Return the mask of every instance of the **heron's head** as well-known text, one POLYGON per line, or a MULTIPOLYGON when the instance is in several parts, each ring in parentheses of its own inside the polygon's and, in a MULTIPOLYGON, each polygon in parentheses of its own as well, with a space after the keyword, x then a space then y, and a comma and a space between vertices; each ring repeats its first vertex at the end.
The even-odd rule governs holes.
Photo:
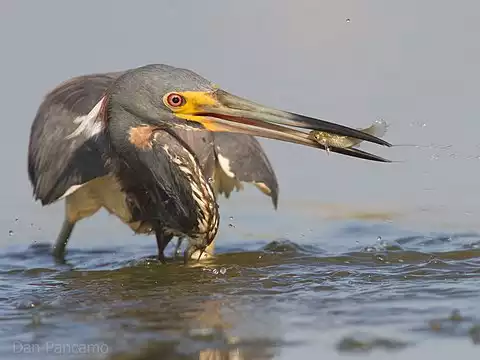
MULTIPOLYGON (((109 122, 120 121, 114 117, 117 110, 126 111, 140 121, 151 125, 203 129, 215 132, 228 132, 241 133, 325 149, 323 145, 308 136, 308 132, 300 130, 315 130, 359 139, 390 147, 386 141, 354 129, 322 120, 268 107, 231 94, 217 87, 208 80, 189 70, 158 64, 141 67, 127 71, 114 82, 105 98, 108 103, 104 106, 107 110, 109 122)), ((330 147, 330 150, 352 156, 371 160, 388 162, 382 158, 354 148, 338 148, 330 147)))

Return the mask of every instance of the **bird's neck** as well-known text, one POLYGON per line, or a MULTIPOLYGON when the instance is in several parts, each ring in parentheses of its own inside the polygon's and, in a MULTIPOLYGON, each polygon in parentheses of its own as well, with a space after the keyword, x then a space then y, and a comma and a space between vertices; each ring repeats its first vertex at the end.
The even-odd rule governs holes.
POLYGON ((133 129, 143 125, 149 125, 146 121, 136 116, 121 106, 116 106, 108 105, 108 110, 106 114, 105 132, 110 144, 117 153, 121 154, 126 149, 125 145, 132 145, 124 143, 128 140, 129 132, 133 129))

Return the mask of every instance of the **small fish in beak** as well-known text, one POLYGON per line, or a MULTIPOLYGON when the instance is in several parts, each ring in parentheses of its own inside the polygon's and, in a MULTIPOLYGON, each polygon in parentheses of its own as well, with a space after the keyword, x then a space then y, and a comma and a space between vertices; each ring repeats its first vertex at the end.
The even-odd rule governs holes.
MULTIPOLYGON (((326 147, 328 152, 331 147, 342 148, 351 148, 360 145, 364 140, 356 138, 346 136, 342 136, 322 131, 312 130, 308 136, 311 139, 316 141, 326 147)), ((357 129, 360 131, 365 133, 376 137, 381 138, 386 134, 388 126, 384 120, 376 120, 371 126, 363 129, 357 129)))

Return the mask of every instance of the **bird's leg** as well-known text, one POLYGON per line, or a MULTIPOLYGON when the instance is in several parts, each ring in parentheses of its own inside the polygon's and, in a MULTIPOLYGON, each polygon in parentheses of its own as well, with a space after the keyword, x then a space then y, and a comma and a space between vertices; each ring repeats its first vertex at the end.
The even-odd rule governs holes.
POLYGON ((101 208, 102 204, 98 202, 98 197, 94 195, 103 191, 105 187, 99 186, 98 189, 92 184, 85 186, 69 195, 66 199, 65 204, 65 218, 61 229, 53 248, 53 256, 58 260, 64 261, 65 250, 74 227, 77 222, 94 214, 101 208))
POLYGON ((175 248, 175 252, 174 253, 176 258, 178 256, 180 252, 180 248, 182 243, 184 239, 184 237, 183 236, 178 238, 177 243, 175 248))
POLYGON ((156 238, 158 250, 158 260, 163 263, 165 263, 165 260, 164 251, 167 246, 173 237, 173 235, 169 235, 165 234, 162 230, 157 230, 156 233, 156 238))
POLYGON ((65 217, 62 227, 54 245, 53 250, 53 256, 58 260, 63 260, 67 243, 75 225, 75 222, 71 222, 65 217))
POLYGON ((188 263, 195 251, 199 250, 198 249, 197 247, 191 244, 189 244, 185 250, 184 253, 184 263, 185 265, 188 263))

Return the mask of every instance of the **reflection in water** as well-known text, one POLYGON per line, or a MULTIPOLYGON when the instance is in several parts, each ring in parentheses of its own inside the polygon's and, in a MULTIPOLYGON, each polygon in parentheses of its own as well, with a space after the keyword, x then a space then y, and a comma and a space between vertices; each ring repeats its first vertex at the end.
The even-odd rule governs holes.
POLYGON ((69 272, 59 275, 56 279, 63 281, 61 308, 72 311, 71 315, 78 321, 86 321, 90 326, 102 328, 101 339, 115 352, 109 356, 113 359, 154 359, 161 355, 162 358, 215 359, 272 359, 278 339, 260 336, 255 330, 253 336, 238 330, 244 327, 249 329, 259 327, 259 322, 252 318, 252 310, 244 312, 235 303, 238 299, 221 296, 219 292, 230 281, 235 278, 234 274, 226 274, 233 279, 228 280, 217 271, 215 276, 212 269, 197 267, 183 267, 180 262, 160 266, 157 261, 141 260, 140 263, 110 271, 69 272))
POLYGON ((183 358, 205 360, 231 360, 272 359, 274 354, 271 349, 275 346, 274 342, 257 340, 253 342, 242 342, 241 338, 229 335, 229 329, 235 326, 235 324, 224 322, 221 313, 222 303, 215 301, 208 301, 200 305, 204 311, 181 314, 183 318, 188 319, 183 326, 182 338, 178 341, 158 340, 153 339, 133 350, 122 350, 108 358, 113 359, 156 359, 160 357, 164 359, 173 358, 183 358))

